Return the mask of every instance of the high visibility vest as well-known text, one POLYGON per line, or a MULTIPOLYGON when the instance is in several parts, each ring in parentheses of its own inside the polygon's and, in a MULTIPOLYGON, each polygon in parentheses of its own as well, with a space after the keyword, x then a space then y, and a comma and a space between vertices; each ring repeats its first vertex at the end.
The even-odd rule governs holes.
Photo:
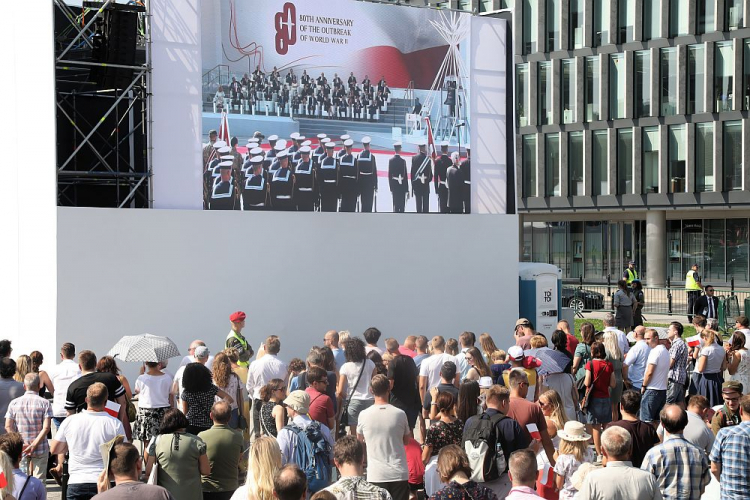
MULTIPOLYGON (((247 353, 248 347, 249 345, 247 341, 244 337, 240 336, 233 330, 228 334, 226 341, 228 341, 233 338, 237 339, 244 348, 247 353)), ((247 360, 243 361, 238 359, 237 365, 241 367, 249 367, 249 361, 247 360)), ((228 342, 224 344, 228 346, 228 342)))
POLYGON ((689 291, 697 291, 702 290, 698 283, 695 279, 695 270, 691 270, 687 272, 685 282, 685 289, 689 291))
POLYGON ((638 276, 637 271, 626 268, 625 272, 629 275, 626 281, 628 286, 630 286, 635 279, 638 279, 638 276))

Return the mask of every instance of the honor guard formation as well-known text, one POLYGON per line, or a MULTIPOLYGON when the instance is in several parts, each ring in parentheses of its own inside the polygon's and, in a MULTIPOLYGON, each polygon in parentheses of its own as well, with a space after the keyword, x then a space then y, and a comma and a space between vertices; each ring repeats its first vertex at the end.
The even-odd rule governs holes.
MULTIPOLYGON (((362 137, 360 153, 353 152, 354 142, 349 135, 342 135, 337 141, 323 133, 315 137, 316 145, 313 149, 313 141, 295 131, 288 140, 272 135, 267 138, 268 149, 261 147, 264 135, 257 131, 247 143, 247 154, 243 155, 237 150, 238 140, 235 136, 228 143, 217 140, 217 132, 212 129, 209 133, 209 143, 203 147, 203 208, 209 210, 262 210, 348 212, 377 212, 378 174, 376 159, 370 148, 371 137, 362 137)), ((426 143, 419 144, 419 153, 411 157, 410 169, 401 154, 402 142, 393 144, 394 154, 389 160, 387 175, 395 213, 403 213, 409 195, 415 196, 417 213, 429 213, 430 184, 439 198, 440 213, 470 213, 470 150, 467 146, 467 158, 461 161, 457 151, 448 156, 448 143, 441 144, 442 153, 434 162, 426 153, 426 143)))

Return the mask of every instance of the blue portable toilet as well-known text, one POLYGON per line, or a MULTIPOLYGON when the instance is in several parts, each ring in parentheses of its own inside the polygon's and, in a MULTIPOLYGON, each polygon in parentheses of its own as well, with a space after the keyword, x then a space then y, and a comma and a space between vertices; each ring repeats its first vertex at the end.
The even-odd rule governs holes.
POLYGON ((526 318, 533 323, 536 331, 545 335, 549 339, 556 328, 558 322, 561 318, 562 298, 561 290, 562 286, 561 270, 556 266, 551 264, 520 262, 519 267, 519 317, 526 318))

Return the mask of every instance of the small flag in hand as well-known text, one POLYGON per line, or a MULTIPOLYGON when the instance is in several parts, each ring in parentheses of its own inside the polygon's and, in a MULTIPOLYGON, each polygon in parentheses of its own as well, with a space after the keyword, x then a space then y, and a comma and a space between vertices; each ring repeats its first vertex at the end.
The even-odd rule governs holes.
POLYGON ((109 401, 108 399, 105 409, 106 412, 117 419, 121 405, 115 402, 109 401))
POLYGON ((695 335, 684 340, 686 341, 686 342, 689 347, 696 347, 700 345, 700 335, 695 335))
POLYGON ((530 424, 527 424, 527 429, 531 435, 532 439, 541 440, 541 435, 536 424, 532 423, 528 423, 530 424))
POLYGON ((0 488, 5 488, 7 485, 8 484, 7 479, 2 471, 1 473, 0 471, 0 488))

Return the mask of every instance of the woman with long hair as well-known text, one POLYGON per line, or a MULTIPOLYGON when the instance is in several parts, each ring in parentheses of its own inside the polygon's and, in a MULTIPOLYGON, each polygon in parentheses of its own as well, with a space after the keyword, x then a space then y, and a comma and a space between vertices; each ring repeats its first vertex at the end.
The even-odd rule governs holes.
POLYGON ((456 401, 453 395, 447 392, 439 392, 433 400, 436 404, 438 412, 438 418, 432 421, 431 425, 427 430, 422 453, 422 460, 425 467, 424 482, 427 495, 431 495, 439 489, 441 484, 437 469, 437 456, 443 447, 453 444, 461 445, 464 425, 462 421, 455 416, 455 407, 456 401))
POLYGON ((583 387, 583 381, 586 372, 585 367, 588 362, 591 358, 591 345, 595 342, 596 331, 593 324, 589 322, 585 322, 581 325, 580 332, 582 340, 577 346, 574 354, 572 370, 579 390, 579 397, 580 399, 585 391, 583 387))
POLYGON ((563 371, 558 373, 549 373, 544 376, 542 384, 544 389, 555 391, 559 396, 566 414, 570 418, 575 418, 578 407, 578 393, 572 371, 573 356, 567 351, 567 334, 562 330, 555 330, 551 337, 553 349, 564 354, 569 361, 563 369, 563 371))
POLYGON ((446 484, 443 488, 430 496, 430 500, 498 500, 498 496, 489 488, 472 480, 471 481, 472 471, 467 454, 459 445, 452 444, 442 448, 438 456, 437 469, 441 483, 446 484))
POLYGON ((171 375, 162 371, 158 362, 145 362, 146 372, 138 377, 135 384, 135 393, 139 395, 138 408, 132 435, 146 444, 154 436, 158 435, 161 423, 167 410, 173 406, 173 396, 171 392, 173 380, 171 375))
POLYGON ((595 448, 597 455, 601 457, 601 437, 603 426, 612 421, 610 390, 615 387, 616 381, 611 362, 606 361, 606 351, 604 345, 598 341, 591 345, 592 359, 585 366, 586 375, 584 384, 588 393, 587 403, 585 409, 587 424, 591 425, 595 448))
POLYGON ((9 455, 2 451, 0 451, 0 472, 2 472, 5 478, 7 484, 0 489, 0 497, 3 500, 23 500, 21 499, 17 499, 13 496, 14 488, 14 480, 13 471, 14 469, 13 462, 9 455))
POLYGON ((718 333, 712 330, 704 330, 705 342, 704 346, 700 349, 695 368, 694 374, 690 381, 689 390, 689 395, 700 394, 707 398, 711 407, 723 404, 723 399, 721 391, 721 387, 723 383, 723 372, 727 365, 727 359, 726 354, 723 348, 719 343, 720 337, 718 333))
POLYGON ((275 438, 267 436, 262 436, 255 440, 249 451, 249 467, 247 473, 246 483, 235 491, 230 500, 274 500, 273 489, 273 478, 282 465, 282 457, 279 446, 275 438))
POLYGON ((214 385, 235 399, 230 403, 231 413, 230 419, 228 426, 233 429, 237 429, 239 420, 239 409, 244 406, 244 401, 242 393, 243 388, 239 376, 232 371, 231 363, 229 358, 224 352, 220 352, 215 356, 212 368, 212 373, 214 385))
POLYGON ((282 403, 286 397, 286 385, 282 379, 272 379, 269 383, 262 387, 260 391, 260 395, 262 403, 260 411, 260 423, 262 433, 275 438, 280 430, 286 425, 287 418, 286 409, 282 403))
POLYGON ((732 338, 732 342, 726 347, 727 351, 727 369, 729 373, 729 380, 738 381, 743 385, 743 390, 744 394, 750 393, 750 356, 746 347, 745 349, 746 338, 743 332, 739 331, 735 331, 732 338))
POLYGON ((367 352, 367 358, 371 360, 375 364, 376 368, 376 374, 381 374, 387 376, 387 367, 383 359, 381 354, 374 350, 370 350, 372 351, 367 352))
MULTIPOLYGON (((555 390, 548 390, 540 395, 539 399, 539 403, 547 425, 547 429, 552 441, 553 447, 558 451, 560 439, 557 433, 563 429, 568 419, 561 397, 555 390)), ((554 500, 558 498, 554 482, 554 476, 552 468, 545 451, 541 449, 537 456, 537 461, 543 464, 542 473, 537 481, 537 493, 542 497, 549 500, 554 500), (547 482, 541 482, 542 477, 547 477, 547 482)))
POLYGON ((474 380, 478 381, 481 377, 491 377, 492 373, 482 354, 481 353, 478 348, 471 346, 466 352, 464 356, 470 367, 464 380, 474 380))
POLYGON ((492 338, 487 332, 480 334, 479 341, 485 360, 489 364, 491 364, 491 357, 494 352, 498 349, 495 344, 492 338))
POLYGON ((30 356, 25 354, 23 355, 19 355, 16 361, 16 371, 13 377, 14 380, 23 384, 25 376, 32 371, 32 362, 30 356))
POLYGON ((121 374, 121 371, 118 366, 115 359, 111 356, 104 356, 98 360, 96 367, 96 371, 102 373, 111 373, 116 376, 125 389, 128 403, 132 398, 133 394, 127 378, 121 374))
MULTIPOLYGON (((159 435, 151 442, 145 455, 146 461, 146 477, 149 477, 152 467, 158 463, 157 484, 167 489, 175 499, 194 500, 202 500, 202 493, 201 474, 206 475, 211 474, 211 467, 206 452, 206 444, 199 438, 188 431, 189 426, 187 417, 176 408, 170 408, 165 414, 159 430, 159 435)), ((190 363, 196 365, 200 363, 190 363)))
POLYGON ((181 396, 182 410, 189 422, 187 429, 189 433, 196 435, 212 426, 212 422, 210 418, 210 411, 217 396, 230 403, 234 401, 233 397, 217 387, 213 384, 211 372, 203 365, 198 362, 186 364, 182 379, 183 389, 181 396))
POLYGON ((483 410, 480 406, 480 388, 477 381, 465 381, 459 386, 458 402, 456 412, 457 417, 463 422, 465 422, 471 417, 479 414, 483 410))
POLYGON ((624 364, 624 356, 619 346, 616 333, 612 331, 605 331, 603 338, 603 342, 606 354, 606 360, 612 364, 614 372, 616 383, 615 387, 611 389, 610 393, 612 417, 612 421, 619 420, 620 416, 619 412, 620 402, 622 398, 623 390, 623 382, 627 377, 627 365, 624 364))
POLYGON ((54 386, 49 376, 46 371, 40 369, 44 359, 42 353, 39 351, 32 351, 29 356, 30 356, 32 365, 32 372, 38 373, 40 378, 40 384, 39 395, 44 396, 45 389, 50 395, 54 395, 54 386))
POLYGON ((359 415, 364 409, 368 408, 374 404, 374 398, 369 389, 370 381, 377 372, 376 365, 366 354, 364 341, 357 337, 350 337, 343 345, 347 362, 342 365, 339 372, 339 378, 337 386, 337 397, 341 404, 342 412, 346 411, 346 417, 350 430, 350 435, 355 435, 359 415))

